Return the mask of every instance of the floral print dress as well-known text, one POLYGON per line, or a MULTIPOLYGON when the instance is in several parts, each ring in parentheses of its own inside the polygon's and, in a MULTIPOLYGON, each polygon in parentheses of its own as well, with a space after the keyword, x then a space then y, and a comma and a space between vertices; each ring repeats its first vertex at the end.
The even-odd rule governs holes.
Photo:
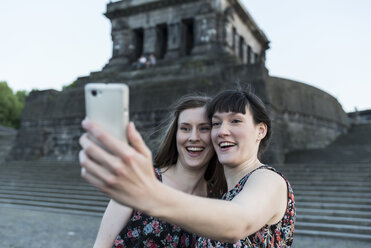
POLYGON ((290 184, 283 176, 280 172, 278 172, 273 168, 266 165, 263 165, 244 176, 233 189, 223 195, 222 199, 229 201, 231 201, 243 188, 250 175, 255 171, 259 169, 266 169, 274 171, 282 177, 286 182, 288 190, 288 201, 286 211, 281 221, 273 225, 266 225, 255 233, 241 240, 234 244, 216 241, 201 237, 198 240, 197 247, 206 247, 210 248, 215 247, 233 247, 240 248, 238 247, 249 248, 286 248, 291 246, 293 241, 294 226, 296 215, 295 202, 292 188, 290 184))
MULTIPOLYGON (((177 247, 181 248, 186 247, 195 247, 196 245, 197 238, 195 234, 191 234, 185 231, 178 226, 171 224, 138 211, 134 211, 132 216, 128 223, 119 234, 113 244, 113 248, 135 248, 148 247, 152 248, 167 247, 177 247)), ((154 169, 159 180, 162 181, 161 171, 158 169, 154 169)))

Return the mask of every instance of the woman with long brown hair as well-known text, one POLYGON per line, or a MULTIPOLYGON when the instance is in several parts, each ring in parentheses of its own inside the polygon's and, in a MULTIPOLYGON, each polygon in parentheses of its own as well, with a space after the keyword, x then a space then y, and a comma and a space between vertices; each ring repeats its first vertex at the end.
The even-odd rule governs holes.
MULTIPOLYGON (((211 144, 210 135, 211 127, 206 115, 206 105, 211 98, 200 96, 186 96, 177 101, 172 108, 173 110, 169 118, 169 122, 156 156, 154 160, 156 177, 164 184, 186 193, 204 197, 219 197, 226 187, 221 167, 217 165, 217 159, 211 144)), ((161 247, 194 247, 196 243, 196 236, 183 230, 179 227, 140 212, 111 200, 104 214, 94 247, 144 247, 154 245, 161 247)), ((81 151, 80 158, 84 162, 85 153, 81 151)), ((82 138, 82 142, 87 141, 87 136, 82 138)))

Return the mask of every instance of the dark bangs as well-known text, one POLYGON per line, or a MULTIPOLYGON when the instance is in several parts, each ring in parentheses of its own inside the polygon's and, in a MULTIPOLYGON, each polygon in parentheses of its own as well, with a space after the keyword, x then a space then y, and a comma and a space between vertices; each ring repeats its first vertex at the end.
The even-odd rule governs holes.
POLYGON ((246 114, 246 107, 250 106, 248 99, 242 91, 231 90, 227 90, 222 92, 213 98, 213 100, 208 104, 207 109, 207 115, 210 120, 214 114, 214 113, 219 112, 230 112, 246 114))

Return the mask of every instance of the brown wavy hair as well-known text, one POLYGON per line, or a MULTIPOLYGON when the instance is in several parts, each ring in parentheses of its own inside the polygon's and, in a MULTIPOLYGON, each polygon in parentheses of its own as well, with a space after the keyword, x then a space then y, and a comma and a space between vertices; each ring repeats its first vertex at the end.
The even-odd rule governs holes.
MULTIPOLYGON (((181 112, 187 109, 206 107, 211 100, 211 98, 206 96, 192 95, 188 95, 179 99, 172 107, 172 111, 170 114, 168 124, 160 144, 159 149, 154 159, 155 168, 168 168, 176 164, 179 155, 176 144, 176 135, 178 127, 178 120, 181 112)), ((208 197, 215 198, 219 198, 227 191, 227 187, 223 167, 219 162, 215 153, 208 163, 204 177, 207 182, 207 191, 208 197)))

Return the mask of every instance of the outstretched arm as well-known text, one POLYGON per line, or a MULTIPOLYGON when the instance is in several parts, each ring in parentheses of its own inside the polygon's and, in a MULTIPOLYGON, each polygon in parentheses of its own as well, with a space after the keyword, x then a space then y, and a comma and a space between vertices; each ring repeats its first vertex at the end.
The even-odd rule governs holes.
POLYGON ((140 135, 135 129, 133 122, 128 125, 128 136, 131 146, 120 141, 110 135, 90 121, 83 121, 83 127, 109 149, 113 154, 108 153, 96 145, 84 134, 80 139, 80 143, 83 148, 80 163, 82 167, 82 177, 119 202, 145 212, 150 215, 161 218, 171 223, 177 224, 191 232, 220 241, 234 242, 255 232, 265 225, 275 221, 279 215, 283 215, 282 208, 277 208, 282 205, 282 199, 287 199, 286 186, 284 180, 274 173, 266 170, 254 173, 249 179, 241 193, 230 202, 193 196, 179 191, 160 183, 155 177, 152 164, 151 153, 144 143, 140 135))
POLYGON ((130 208, 122 205, 118 203, 111 199, 106 209, 100 225, 100 227, 94 244, 94 248, 111 248, 115 239, 124 226, 126 226, 132 214, 133 210, 130 208))

